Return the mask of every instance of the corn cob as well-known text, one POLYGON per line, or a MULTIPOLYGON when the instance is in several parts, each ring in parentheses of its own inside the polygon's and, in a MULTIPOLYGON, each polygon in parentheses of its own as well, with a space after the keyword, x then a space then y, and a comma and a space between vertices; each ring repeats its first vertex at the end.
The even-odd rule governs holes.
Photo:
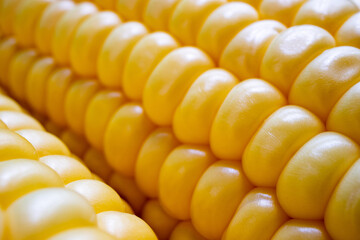
MULTIPOLYGON (((210 143, 211 149, 217 158, 237 160, 241 158, 245 174, 256 187, 276 186, 278 201, 273 189, 257 188, 247 194, 232 219, 222 222, 227 228, 223 239, 266 239, 286 227, 287 215, 299 217, 306 206, 301 207, 300 201, 312 196, 312 205, 320 212, 318 217, 308 213, 304 218, 321 219, 333 215, 337 208, 328 205, 330 213, 325 210, 327 201, 337 197, 343 181, 339 184, 334 193, 330 196, 339 180, 359 157, 359 146, 349 139, 336 133, 319 133, 325 130, 324 122, 330 126, 329 120, 335 110, 335 125, 326 130, 338 130, 359 143, 356 135, 358 128, 351 130, 338 118, 345 118, 356 123, 358 118, 357 110, 346 108, 348 102, 355 101, 356 84, 359 80, 358 60, 359 49, 347 47, 334 48, 335 40, 320 28, 307 26, 292 27, 287 30, 282 24, 272 21, 258 21, 243 29, 234 27, 230 42, 218 47, 223 54, 220 58, 220 66, 224 68, 227 62, 245 69, 248 63, 253 67, 245 77, 239 76, 244 71, 232 72, 240 79, 262 77, 265 81, 258 79, 246 80, 236 85, 237 78, 226 72, 236 82, 223 91, 223 98, 218 99, 218 104, 213 105, 211 92, 203 96, 199 106, 190 106, 184 118, 195 113, 207 104, 215 109, 209 113, 205 110, 195 121, 201 122, 205 119, 211 119, 204 128, 202 140, 193 140, 191 135, 197 131, 196 124, 189 126, 189 136, 181 136, 185 130, 175 130, 175 118, 180 115, 177 124, 182 123, 181 114, 176 115, 179 105, 184 108, 192 104, 197 94, 208 91, 208 86, 213 88, 211 78, 201 77, 212 70, 215 65, 211 59, 197 48, 179 48, 169 53, 154 66, 147 70, 141 80, 140 92, 134 99, 143 97, 144 110, 138 103, 128 103, 117 110, 106 129, 104 147, 107 159, 114 169, 132 177, 136 171, 138 153, 144 141, 154 128, 153 122, 159 125, 173 125, 176 136, 182 143, 210 143), (311 173, 322 161, 335 176, 316 175, 315 178, 332 183, 319 193, 320 204, 314 202, 311 187, 301 186, 305 194, 295 201, 281 200, 280 194, 293 194, 298 180, 288 177, 299 170, 295 162, 308 163, 310 168, 303 173, 308 179, 312 179, 311 173), (272 154, 283 157, 274 178, 257 183, 247 172, 256 156, 245 163, 246 156, 251 156, 250 146, 257 147, 256 153, 268 157, 264 173, 272 172, 272 154), (268 36, 246 39, 255 52, 245 53, 247 60, 243 60, 244 53, 238 40, 259 29, 271 26, 268 36), (281 109, 290 120, 289 128, 278 129, 279 124, 271 124, 268 120, 275 119, 281 109), (259 212, 257 227, 245 230, 247 213, 259 212), (326 146, 327 137, 339 146, 339 155, 331 155, 326 146), (252 196, 269 197, 269 210, 252 196), (287 44, 289 50, 296 50, 291 45, 302 44, 295 54, 279 47, 287 44), (304 122, 309 129, 290 135, 304 122), (283 107, 286 103, 285 96, 289 102, 307 108, 311 113, 301 107, 289 106, 283 107), (306 153, 322 156, 307 162, 306 153), (276 149, 264 147, 262 143, 278 144, 276 149), (264 225, 268 231, 261 236, 257 235, 264 225), (298 116, 295 110, 300 113, 299 124, 291 120, 298 116), (242 59, 240 63, 232 62, 236 58, 242 59), (310 81, 315 83, 313 88, 309 88, 310 81), (277 139, 296 139, 298 142, 277 139), (291 144, 291 149, 286 148, 283 144, 291 144), (230 56, 223 61, 225 52, 230 56), (285 78, 287 86, 281 87, 285 78), (300 215, 294 213, 291 209, 299 211, 300 215), (303 32, 308 33, 302 40, 303 32), (227 50, 231 45, 236 48, 227 50), (294 75, 289 77, 288 70, 294 75), (271 137, 266 141, 267 133, 271 137), (328 166, 329 161, 334 165, 328 166)), ((116 7, 124 19, 140 20, 145 8, 144 20, 149 15, 148 10, 161 11, 160 26, 167 26, 161 19, 169 19, 169 31, 182 42, 202 46, 196 42, 196 37, 202 30, 198 22, 208 22, 204 27, 213 23, 223 24, 215 34, 222 34, 222 29, 231 29, 228 22, 212 19, 222 19, 218 12, 234 10, 223 1, 204 1, 196 6, 197 1, 179 1, 157 6, 150 0, 147 6, 141 1, 117 1, 116 7), (186 23, 179 27, 181 21, 186 23)), ((173 155, 180 151, 178 159, 195 165, 196 154, 213 153, 199 146, 183 145, 174 150, 166 159, 160 174, 165 176, 159 188, 161 202, 169 214, 185 220, 190 217, 190 203, 196 194, 196 185, 211 162, 204 166, 196 166, 190 170, 180 168, 168 173, 165 167, 173 163, 173 155), (175 199, 178 193, 167 189, 187 189, 183 192, 190 195, 181 200, 175 199), (180 169, 186 181, 175 181, 180 175, 180 169), (189 155, 180 152, 188 148, 189 155), (162 197, 161 191, 168 192, 162 197)), ((125 95, 131 99, 121 78, 131 60, 132 48, 137 49, 131 42, 136 40, 137 34, 132 40, 102 39, 101 31, 96 29, 90 33, 84 33, 94 20, 83 24, 74 39, 80 39, 82 34, 90 34, 87 39, 96 47, 90 49, 87 45, 71 47, 72 57, 82 59, 87 54, 94 56, 82 67, 72 61, 74 70, 85 77, 94 77, 94 59, 106 56, 110 70, 115 62, 105 54, 111 47, 105 44, 101 49, 102 42, 117 45, 124 44, 129 50, 118 47, 115 54, 118 59, 125 59, 125 68, 116 69, 112 76, 121 76, 114 82, 101 79, 98 67, 100 82, 107 86, 123 87, 125 95), (98 31, 101 36, 100 42, 91 38, 98 31)), ((297 25, 304 19, 327 30, 334 35, 343 22, 357 11, 349 0, 341 2, 334 14, 329 7, 331 2, 325 4, 328 11, 324 21, 318 22, 317 14, 312 12, 320 1, 299 2, 295 18, 297 25), (337 25, 331 24, 334 19, 339 20, 337 25)), ((325 223, 331 236, 336 239, 356 239, 356 229, 351 223, 345 237, 336 226, 334 217, 325 218, 325 223)), ((138 24, 125 23, 116 28, 110 35, 121 36, 134 28, 123 25, 142 28, 145 35, 145 28, 138 24)), ((211 239, 219 238, 225 229, 221 229, 214 237, 208 232, 214 228, 208 223, 208 229, 202 230, 200 226, 195 226, 202 234, 211 239)), ((88 105, 85 100, 82 106, 75 109, 74 113, 81 113, 74 121, 84 122, 84 110, 88 105)), ((328 237, 322 226, 307 222, 311 229, 318 229, 324 239, 328 237)), ((83 124, 70 125, 77 133, 83 133, 83 124)), ((358 221, 350 215, 341 217, 352 223, 358 221)), ((295 227, 288 234, 302 227, 303 223, 295 221, 295 227)), ((311 184, 316 186, 313 180, 304 180, 298 184, 311 184)), ((104 18, 114 19, 112 13, 103 14, 104 18)), ((201 221, 207 222, 208 218, 202 216, 201 221)), ((259 3, 253 2, 253 7, 259 7, 259 3)), ((108 26, 102 26, 101 30, 106 31, 108 26)), ((212 199, 223 197, 219 194, 212 199)), ((217 41, 215 36, 210 41, 217 41)), ((344 202, 351 200, 342 198, 344 202)), ((104 20, 99 17, 99 23, 104 20)))

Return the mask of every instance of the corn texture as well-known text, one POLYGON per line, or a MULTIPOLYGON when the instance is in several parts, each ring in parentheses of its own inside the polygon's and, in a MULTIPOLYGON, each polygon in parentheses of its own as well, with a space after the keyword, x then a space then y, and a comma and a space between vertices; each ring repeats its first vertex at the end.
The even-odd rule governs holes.
POLYGON ((76 157, 71 156, 70 151, 59 138, 45 131, 39 122, 25 113, 19 105, 7 96, 2 94, 0 98, 3 104, 3 108, 0 112, 1 127, 0 132, 1 144, 0 179, 1 183, 0 190, 1 221, 0 238, 12 240, 21 239, 92 239, 96 240, 105 239, 158 239, 148 225, 138 217, 134 216, 131 207, 119 196, 117 192, 108 185, 104 183, 102 179, 93 175, 87 167, 76 157), (119 215, 123 216, 121 220, 114 223, 108 222, 112 215, 119 215), (122 233, 118 236, 114 230, 120 226, 123 227, 122 233), (97 215, 103 213, 109 213, 99 221, 97 215))
MULTIPOLYGON (((0 43, 0 84, 15 98, 41 119, 49 118, 54 133, 59 126, 61 138, 97 174, 104 179, 131 204, 135 212, 140 213, 161 239, 359 239, 359 189, 360 129, 360 106, 359 101, 360 63, 359 2, 348 0, 264 0, 254 1, 196 0, 123 0, 61 3, 54 0, 2 0, 0 7, 0 24, 3 37, 0 43)), ((15 130, 33 145, 42 158, 49 154, 70 155, 70 151, 60 148, 60 143, 38 129, 15 130)), ((142 227, 143 223, 122 213, 102 212, 97 215, 99 227, 116 237, 123 235, 122 229, 108 229, 112 224, 125 218, 129 229, 142 227)), ((95 195, 113 195, 94 180, 77 180, 68 184, 94 204, 95 195)), ((28 158, 34 158, 30 150, 23 153, 28 158)))

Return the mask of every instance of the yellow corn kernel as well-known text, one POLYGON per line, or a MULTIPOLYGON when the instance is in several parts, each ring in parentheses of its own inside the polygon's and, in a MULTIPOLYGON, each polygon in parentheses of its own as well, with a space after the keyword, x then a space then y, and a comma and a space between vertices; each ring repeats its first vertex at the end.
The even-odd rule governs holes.
POLYGON ((161 169, 159 179, 159 199, 165 211, 171 216, 181 220, 185 220, 190 219, 190 215, 191 199, 197 183, 204 172, 215 160, 215 158, 207 146, 203 146, 181 145, 173 150, 166 159, 161 169))
POLYGON ((210 0, 206 1, 198 0, 181 0, 177 5, 173 12, 169 23, 169 27, 170 33, 174 35, 182 43, 186 45, 194 45, 196 41, 196 38, 204 21, 206 20, 210 13, 223 4, 226 3, 226 0, 210 0))
POLYGON ((340 27, 335 36, 338 45, 342 45, 353 46, 359 48, 360 48, 360 19, 360 13, 358 12, 352 16, 340 27))
POLYGON ((20 106, 19 104, 9 97, 3 94, 0 94, 0 111, 8 111, 23 112, 23 110, 20 106))
POLYGON ((272 240, 285 240, 289 239, 296 240, 310 239, 315 240, 332 240, 328 234, 322 221, 311 221, 292 219, 282 225, 272 238, 272 240))
POLYGON ((233 75, 226 71, 221 69, 212 69, 205 72, 196 79, 177 108, 174 115, 173 122, 173 129, 178 139, 183 142, 198 144, 208 144, 210 135, 211 126, 216 114, 225 98, 231 89, 237 84, 238 80, 233 75))
POLYGON ((203 236, 198 233, 193 226, 190 221, 185 221, 187 222, 181 222, 176 226, 171 235, 169 239, 172 240, 206 240, 203 236))
POLYGON ((342 135, 332 132, 327 132, 319 134, 306 143, 290 160, 281 174, 278 181, 276 189, 280 204, 288 215, 294 218, 319 220, 323 218, 327 203, 336 185, 350 167, 360 156, 360 150, 359 146, 349 139, 342 135))
POLYGON ((307 0, 293 0, 289 1, 277 0, 262 0, 260 5, 259 8, 259 13, 261 18, 264 19, 271 19, 276 20, 282 23, 287 26, 291 26, 293 20, 296 14, 299 9, 307 0))
POLYGON ((169 153, 176 147, 179 143, 169 128, 158 128, 150 134, 143 144, 141 148, 136 162, 135 171, 135 179, 137 184, 142 191, 148 196, 154 198, 158 196, 158 181, 161 167, 169 153))
POLYGON ((35 160, 25 159, 14 159, 12 160, 4 161, 0 162, 0 179, 1 183, 0 192, 0 203, 2 207, 6 209, 9 206, 16 200, 21 197, 33 191, 40 189, 52 187, 63 187, 64 185, 62 179, 57 175, 55 171, 43 164, 35 160))
POLYGON ((158 200, 149 200, 145 205, 143 209, 141 217, 153 230, 156 234, 159 240, 168 240, 171 233, 176 226, 178 222, 178 220, 168 215, 163 209, 161 205, 158 200))
POLYGON ((93 172, 106 181, 110 176, 112 172, 112 168, 108 165, 105 158, 102 153, 97 150, 93 148, 89 148, 84 155, 83 161, 88 168, 93 172))
POLYGON ((120 240, 140 239, 145 240, 157 240, 156 236, 152 229, 140 218, 132 214, 125 213, 112 211, 105 212, 99 213, 98 212, 97 217, 98 227, 104 231, 110 234, 120 240))
POLYGON ((278 90, 268 83, 259 79, 250 79, 240 83, 233 88, 227 96, 218 111, 213 123, 210 136, 210 141, 211 149, 218 158, 233 160, 239 160, 241 157, 245 148, 252 136, 260 126, 263 121, 271 114, 286 103, 286 101, 282 94, 278 90))
POLYGON ((224 49, 230 41, 239 31, 245 27, 258 19, 258 14, 256 10, 251 6, 247 4, 239 2, 233 2, 224 4, 215 9, 206 19, 200 29, 196 39, 196 45, 205 51, 217 61, 224 49))
POLYGON ((347 47, 337 47, 325 51, 311 62, 305 68, 296 79, 290 91, 289 98, 289 103, 305 107, 306 108, 318 116, 321 120, 325 121, 327 118, 330 111, 343 94, 353 85, 360 81, 360 50, 353 47, 347 47))
POLYGON ((116 2, 115 8, 117 13, 122 17, 123 17, 128 20, 132 20, 141 21, 142 19, 143 13, 147 4, 148 0, 130 0, 132 1, 124 0, 115 0, 116 2))
POLYGON ((154 30, 159 30, 168 31, 169 23, 170 19, 175 8, 180 1, 181 0, 149 0, 143 16, 144 22, 150 28, 154 30))
POLYGON ((275 190, 270 188, 256 188, 249 192, 241 203, 222 238, 224 240, 241 240, 254 239, 261 240, 270 239, 282 224, 288 220, 288 217, 281 208, 276 197, 275 190))
POLYGON ((95 5, 89 2, 83 2, 85 3, 80 3, 63 15, 59 20, 54 31, 54 35, 52 39, 51 46, 52 53, 57 63, 64 65, 70 63, 70 51, 71 43, 75 35, 78 28, 88 17, 97 12, 97 9, 95 5))
POLYGON ((68 129, 61 133, 60 138, 68 147, 71 152, 77 156, 82 157, 83 157, 89 146, 89 145, 85 138, 84 137, 73 132, 72 130, 68 129))
POLYGON ((27 140, 33 145, 37 152, 40 158, 41 157, 49 155, 64 155, 69 156, 70 152, 66 146, 60 139, 53 135, 49 133, 43 131, 30 129, 25 129, 17 131, 16 132, 27 140))
POLYGON ((162 126, 170 125, 175 111, 191 85, 200 74, 213 67, 214 67, 214 64, 208 56, 197 48, 189 47, 184 47, 175 50, 168 54, 157 66, 149 78, 144 90, 143 101, 144 107, 151 120, 157 124, 162 126))
POLYGON ((75 80, 70 86, 67 92, 65 99, 65 116, 68 124, 71 129, 76 133, 80 135, 83 135, 85 131, 85 125, 84 127, 85 120, 86 110, 91 100, 99 90, 100 86, 95 80, 86 80, 82 79, 80 80, 75 80))
POLYGON ((144 25, 140 23, 136 22, 129 22, 121 25, 115 28, 109 35, 106 39, 100 51, 99 56, 97 62, 97 71, 99 78, 100 82, 104 85, 108 87, 122 87, 122 80, 125 63, 126 63, 130 53, 135 44, 144 36, 149 32, 144 25))
POLYGON ((16 53, 11 60, 9 67, 9 72, 7 85, 10 91, 15 98, 24 103, 26 99, 26 82, 27 76, 33 65, 38 58, 38 53, 34 50, 28 49, 30 50, 21 50, 16 53))
POLYGON ((191 219, 193 224, 197 231, 207 238, 210 239, 220 239, 223 233, 226 229, 231 220, 235 211, 244 197, 253 187, 246 177, 242 170, 240 161, 233 161, 221 160, 223 161, 218 161, 211 165, 200 178, 194 191, 191 202, 191 219))
POLYGON ((80 228, 75 228, 64 231, 61 232, 47 239, 48 240, 75 240, 73 239, 80 240, 116 240, 115 238, 105 232, 101 230, 96 227, 84 227, 80 228))
POLYGON ((96 213, 107 211, 118 211, 122 212, 126 211, 126 206, 123 201, 115 191, 115 190, 106 184, 102 182, 97 180, 87 179, 81 179, 83 180, 79 180, 66 184, 66 188, 70 189, 78 193, 84 197, 94 208, 96 213))
POLYGON ((14 34, 20 46, 25 47, 32 47, 35 43, 35 33, 36 25, 45 9, 53 0, 22 0, 17 7, 15 14, 14 21, 6 24, 13 24, 14 34))
POLYGON ((105 133, 104 144, 105 155, 110 166, 118 172, 127 176, 134 176, 135 172, 135 165, 138 153, 143 143, 147 137, 155 127, 145 114, 142 106, 137 103, 127 103, 118 110, 111 119, 108 125, 105 133))
POLYGON ((70 46, 70 61, 73 68, 76 73, 80 75, 88 77, 92 77, 96 76, 96 62, 100 52, 100 50, 105 40, 110 33, 115 27, 121 23, 120 19, 115 13, 108 11, 102 11, 104 12, 95 13, 84 20, 77 29, 70 46))
POLYGON ((74 158, 66 156, 60 155, 47 155, 49 156, 42 157, 38 160, 44 164, 51 168, 60 176, 64 183, 65 184, 67 184, 74 181, 82 179, 92 179, 92 177, 91 173, 88 168, 84 166, 81 162, 74 158))
POLYGON ((0 94, 0 111, 8 110, 9 111, 23 112, 23 111, 19 104, 17 103, 9 97, 8 97, 4 95, 0 94))
POLYGON ((292 24, 295 25, 310 24, 318 26, 326 30, 334 35, 338 29, 348 18, 359 10, 353 2, 349 0, 338 1, 338 0, 314 0, 305 2, 298 11, 294 19, 292 24))
POLYGON ((338 240, 342 239, 345 240, 355 239, 359 237, 360 231, 359 227, 360 219, 359 210, 360 194, 359 190, 360 184, 360 180, 359 176, 360 170, 360 158, 355 163, 349 170, 342 179, 334 191, 328 203, 325 214, 325 225, 333 239, 338 240))
POLYGON ((156 33, 149 34, 140 39, 133 48, 124 67, 122 79, 122 85, 124 92, 130 99, 137 100, 141 100, 143 95, 145 85, 150 75, 155 68, 162 59, 170 52, 179 46, 176 40, 170 35, 164 32, 154 32, 156 33))
POLYGON ((47 188, 32 192, 20 198, 7 208, 7 217, 10 234, 14 240, 36 239, 43 240, 47 239, 51 236, 62 231, 72 228, 80 227, 95 226, 96 224, 96 215, 92 206, 82 197, 73 191, 62 188, 47 188))
POLYGON ((146 197, 138 187, 133 178, 127 177, 118 173, 113 173, 110 177, 108 182, 113 188, 115 190, 131 205, 132 209, 129 207, 127 210, 128 213, 132 213, 132 215, 134 211, 136 214, 140 214, 143 207, 146 201, 146 197))
POLYGON ((235 74, 240 80, 248 78, 259 77, 260 75, 260 63, 262 62, 265 52, 272 41, 280 32, 284 31, 287 28, 279 22, 271 20, 264 20, 253 23, 246 27, 235 36, 225 48, 220 59, 219 65, 235 74))
POLYGON ((359 123, 360 115, 360 107, 358 103, 360 102, 360 83, 357 83, 346 92, 340 99, 333 108, 330 113, 326 123, 327 129, 331 131, 335 131, 346 135, 351 138, 359 144, 360 144, 360 121, 359 123))
POLYGON ((38 22, 35 29, 35 43, 37 48, 41 53, 45 54, 49 54, 51 50, 51 46, 52 40, 56 26, 60 18, 68 11, 74 8, 75 4, 71 1, 55 1, 47 6, 43 12, 41 17, 38 22))
POLYGON ((0 26, 1 30, 4 34, 5 35, 11 35, 14 33, 13 24, 16 12, 16 10, 19 5, 23 0, 3 0, 0 4, 0 26))
POLYGON ((52 121, 59 126, 63 127, 67 125, 65 114, 65 98, 68 90, 72 83, 74 77, 72 71, 68 68, 55 68, 53 72, 50 75, 48 79, 46 84, 45 105, 47 114, 52 121))
POLYGON ((10 130, 4 129, 0 129, 0 161, 15 159, 19 158, 32 159, 37 160, 39 156, 32 144, 23 137, 16 133, 10 130))
POLYGON ((271 43, 265 53, 262 63, 261 62, 260 76, 274 85, 284 93, 287 95, 293 83, 298 75, 303 69, 304 67, 325 50, 335 46, 335 40, 328 32, 319 27, 310 25, 304 25, 300 26, 295 26, 288 29, 279 34, 271 43))
POLYGON ((125 103, 125 98, 123 94, 118 91, 104 90, 97 93, 92 99, 88 105, 85 116, 85 134, 87 139, 92 146, 100 150, 103 150, 103 143, 105 131, 108 124, 111 118, 116 111, 121 105, 125 103))
POLYGON ((35 119, 27 114, 21 112, 13 111, 0 111, 0 119, 10 130, 15 131, 23 129, 27 129, 44 130, 44 129, 40 123, 35 119))
POLYGON ((46 111, 45 103, 46 95, 46 85, 49 77, 51 73, 55 68, 55 63, 53 59, 49 57, 44 57, 35 61, 30 70, 27 76, 25 83, 25 91, 27 102, 34 111, 41 114, 45 115, 46 111))
POLYGON ((300 107, 294 106, 286 106, 279 109, 267 118, 257 132, 253 136, 245 150, 242 161, 244 171, 251 182, 257 186, 270 187, 275 187, 279 177, 284 168, 292 156, 308 141, 313 137, 325 130, 323 123, 314 115, 310 112, 300 107))
POLYGON ((0 83, 3 85, 1 86, 5 86, 9 87, 8 80, 9 82, 9 70, 10 62, 13 57, 16 53, 17 48, 17 43, 15 38, 5 38, 0 40, 0 83))

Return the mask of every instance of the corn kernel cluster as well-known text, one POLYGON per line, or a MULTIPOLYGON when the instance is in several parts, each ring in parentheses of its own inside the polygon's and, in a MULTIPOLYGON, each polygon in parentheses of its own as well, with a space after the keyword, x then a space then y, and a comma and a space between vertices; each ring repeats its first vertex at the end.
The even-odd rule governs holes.
MULTIPOLYGON (((342 0, 249 0, 237 1, 213 0, 97 0, 93 3, 84 1, 28 0, 0 0, 0 29, 3 36, 0 45, 0 83, 11 95, 45 123, 48 130, 59 136, 69 147, 72 152, 83 158, 86 165, 119 192, 154 230, 159 239, 249 239, 253 240, 270 239, 360 239, 360 74, 360 1, 342 0)), ((19 134, 31 142, 38 152, 46 154, 64 154, 50 151, 40 143, 31 141, 34 136, 21 129, 19 134)), ((99 227, 117 236, 121 234, 105 228, 121 217, 104 215, 104 219, 98 219, 99 227)), ((86 191, 98 188, 86 182, 78 185, 71 182, 68 187, 89 198, 86 191)), ((151 231, 144 227, 144 237, 151 231)))
POLYGON ((76 157, 72 156, 68 148, 59 138, 45 131, 43 127, 38 121, 31 117, 13 100, 1 93, 0 98, 0 154, 0 239, 12 240, 19 239, 49 239, 53 240, 80 239, 102 239, 106 240, 117 239, 139 239, 143 237, 147 239, 157 239, 154 233, 146 223, 134 215, 130 206, 110 187, 106 184, 96 175, 92 174, 86 166, 76 157))

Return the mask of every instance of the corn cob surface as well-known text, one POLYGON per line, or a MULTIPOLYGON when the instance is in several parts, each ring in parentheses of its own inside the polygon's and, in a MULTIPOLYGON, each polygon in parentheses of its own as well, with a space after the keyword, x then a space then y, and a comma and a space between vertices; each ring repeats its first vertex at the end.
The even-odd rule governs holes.
MULTIPOLYGON (((15 129, 16 133, 28 140, 42 160, 50 154, 68 155, 75 152, 90 169, 112 186, 155 231, 160 239, 360 239, 359 211, 360 107, 359 99, 360 61, 359 2, 348 0, 262 0, 256 1, 194 0, 114 0, 87 2, 44 0, 1 0, 0 11, 1 40, 0 45, 0 84, 69 147, 58 147, 61 141, 44 133, 40 124, 12 120, 21 116, 0 114, 0 118, 8 128, 26 124, 26 129, 15 129)), ((116 196, 112 189, 95 180, 79 180, 70 183, 66 186, 85 196, 97 215, 97 225, 117 239, 127 234, 118 229, 109 229, 112 224, 123 221, 130 233, 141 221, 136 218, 124 220, 125 215, 105 212, 114 208, 113 202, 99 203, 94 195, 111 196, 116 196)), ((0 101, 0 111, 17 111, 17 106, 5 99, 0 101)), ((93 228, 70 232, 69 234, 88 234, 93 228)), ((21 157, 35 159, 31 151, 23 151, 21 157)), ((62 166, 75 167, 63 160, 62 166)), ((12 159, 15 152, 6 152, 12 159)), ((64 172, 64 178, 73 179, 64 172)))

